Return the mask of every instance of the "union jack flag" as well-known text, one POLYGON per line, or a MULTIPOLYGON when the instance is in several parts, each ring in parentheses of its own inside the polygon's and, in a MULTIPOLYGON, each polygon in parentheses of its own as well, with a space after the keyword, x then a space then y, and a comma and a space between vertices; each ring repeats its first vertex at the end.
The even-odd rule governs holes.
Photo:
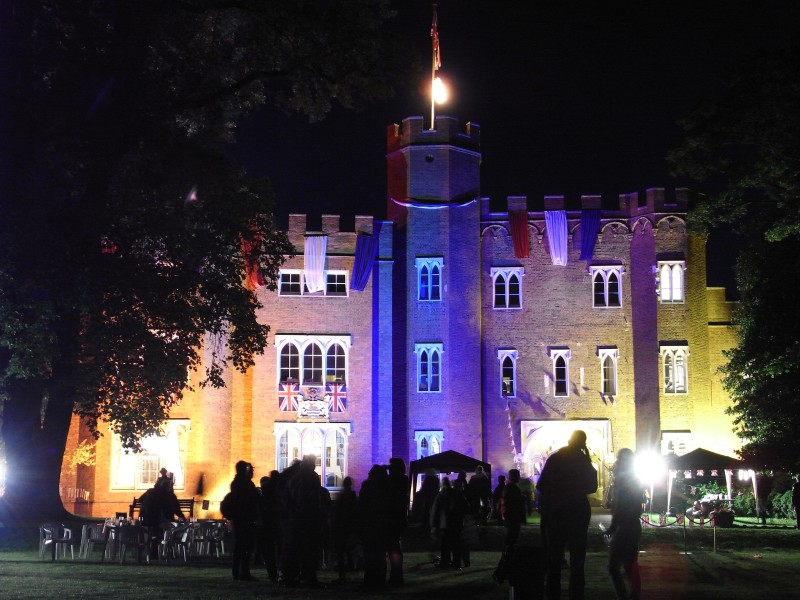
POLYGON ((345 384, 329 383, 326 386, 326 395, 328 398, 328 408, 329 412, 344 412, 347 408, 347 388, 345 384))
POLYGON ((280 411, 298 411, 298 401, 301 397, 299 393, 299 384, 290 382, 281 382, 278 386, 278 391, 277 396, 280 411))

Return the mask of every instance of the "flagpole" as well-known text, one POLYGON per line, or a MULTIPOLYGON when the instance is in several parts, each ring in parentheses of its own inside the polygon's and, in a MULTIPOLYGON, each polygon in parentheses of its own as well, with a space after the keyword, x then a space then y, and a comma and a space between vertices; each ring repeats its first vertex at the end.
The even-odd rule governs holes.
POLYGON ((435 102, 434 93, 435 75, 439 65, 439 46, 437 16, 437 4, 433 3, 433 16, 431 32, 432 44, 432 59, 431 82, 430 97, 431 95, 431 119, 430 130, 435 130, 435 102))

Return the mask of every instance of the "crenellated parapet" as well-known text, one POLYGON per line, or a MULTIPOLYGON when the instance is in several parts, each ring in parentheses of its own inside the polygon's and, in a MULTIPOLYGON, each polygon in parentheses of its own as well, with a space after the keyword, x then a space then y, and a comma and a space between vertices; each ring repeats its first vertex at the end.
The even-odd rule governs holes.
POLYGON ((418 116, 404 118, 401 125, 395 124, 387 126, 387 151, 391 152, 407 146, 448 145, 478 151, 480 146, 480 125, 468 122, 463 128, 459 119, 447 116, 435 116, 435 129, 428 129, 424 127, 423 117, 418 116))
POLYGON ((643 193, 636 192, 625 194, 620 194, 617 207, 611 209, 602 207, 602 197, 598 195, 581 195, 578 209, 573 206, 568 209, 566 196, 560 195, 543 196, 543 211, 528 211, 526 196, 508 196, 507 201, 507 211, 499 212, 491 212, 489 198, 483 198, 481 209, 482 233, 491 232, 493 236, 498 234, 500 229, 507 229, 510 212, 524 210, 528 212, 528 220, 532 235, 543 236, 545 228, 545 212, 565 210, 570 234, 575 232, 579 229, 583 212, 589 210, 601 210, 601 233, 611 232, 631 234, 635 231, 673 231, 677 229, 685 232, 686 215, 693 192, 685 188, 678 188, 667 193, 664 188, 649 188, 643 193))
POLYGON ((373 234, 377 224, 372 216, 356 215, 354 231, 342 231, 340 227, 340 215, 321 215, 321 231, 308 231, 307 226, 307 214, 290 214, 286 233, 297 254, 304 253, 306 235, 328 235, 327 251, 328 255, 354 255, 357 237, 359 233, 373 234))

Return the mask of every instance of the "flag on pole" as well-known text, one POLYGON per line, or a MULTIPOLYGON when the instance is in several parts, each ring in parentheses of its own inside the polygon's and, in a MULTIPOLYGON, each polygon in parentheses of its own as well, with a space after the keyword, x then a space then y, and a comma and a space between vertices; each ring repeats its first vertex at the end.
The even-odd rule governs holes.
POLYGON ((438 29, 436 3, 433 6, 433 18, 431 31, 433 58, 434 71, 441 68, 441 59, 438 29))

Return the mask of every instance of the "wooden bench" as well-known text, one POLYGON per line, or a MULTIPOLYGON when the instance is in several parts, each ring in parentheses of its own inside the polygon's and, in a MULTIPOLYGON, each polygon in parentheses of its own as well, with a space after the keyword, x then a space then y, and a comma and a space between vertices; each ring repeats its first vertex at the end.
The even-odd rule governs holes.
MULTIPOLYGON (((179 498, 178 503, 181 510, 187 518, 192 518, 194 515, 194 498, 179 498)), ((134 497, 132 504, 129 507, 129 518, 135 518, 135 513, 139 512, 141 508, 141 498, 134 497)))

